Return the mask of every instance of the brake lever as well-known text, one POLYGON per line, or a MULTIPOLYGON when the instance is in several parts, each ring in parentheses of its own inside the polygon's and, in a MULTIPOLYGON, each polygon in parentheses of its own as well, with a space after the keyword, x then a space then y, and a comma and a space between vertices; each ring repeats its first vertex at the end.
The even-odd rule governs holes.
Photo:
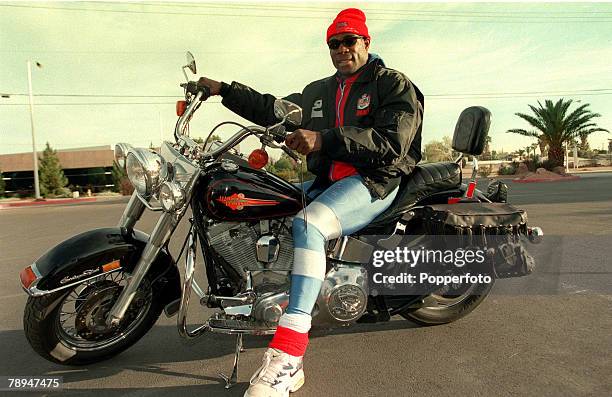
POLYGON ((289 156, 299 164, 303 163, 302 162, 299 156, 292 150, 285 145, 280 145, 280 148, 289 156))

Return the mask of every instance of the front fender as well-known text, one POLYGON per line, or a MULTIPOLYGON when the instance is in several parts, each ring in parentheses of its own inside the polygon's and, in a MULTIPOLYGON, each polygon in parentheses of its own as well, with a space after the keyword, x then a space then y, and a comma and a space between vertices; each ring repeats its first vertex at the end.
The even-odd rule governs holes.
MULTIPOLYGON (((103 266, 118 261, 122 269, 129 273, 133 271, 135 265, 149 239, 147 234, 137 230, 128 230, 117 227, 90 230, 74 236, 62 242, 48 251, 32 264, 31 268, 36 277, 35 281, 25 289, 30 296, 41 296, 64 289, 104 273, 103 266)), ((149 271, 155 280, 153 287, 161 290, 165 302, 169 303, 181 296, 180 275, 175 263, 165 246, 159 253, 149 271)))

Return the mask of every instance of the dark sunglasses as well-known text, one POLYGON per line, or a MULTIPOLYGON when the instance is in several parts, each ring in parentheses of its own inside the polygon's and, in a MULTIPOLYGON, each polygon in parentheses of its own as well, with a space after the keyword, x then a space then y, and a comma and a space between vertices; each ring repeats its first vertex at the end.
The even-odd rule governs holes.
POLYGON ((334 39, 330 40, 327 44, 328 44, 329 49, 334 50, 338 49, 342 43, 342 45, 347 48, 354 46, 359 39, 364 38, 361 36, 346 36, 348 37, 344 37, 342 40, 334 39))

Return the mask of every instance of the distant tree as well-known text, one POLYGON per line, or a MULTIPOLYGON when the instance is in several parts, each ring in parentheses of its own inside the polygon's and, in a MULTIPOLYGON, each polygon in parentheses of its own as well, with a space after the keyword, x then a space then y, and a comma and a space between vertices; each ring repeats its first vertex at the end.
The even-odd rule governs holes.
POLYGON ((449 161, 453 160, 454 154, 452 147, 452 142, 450 137, 446 136, 440 141, 432 141, 426 144, 425 144, 423 152, 424 159, 428 162, 432 162, 449 161))
POLYGON ((126 180, 129 184, 129 180, 126 173, 124 168, 119 166, 119 164, 115 161, 113 161, 113 167, 111 173, 113 184, 114 185, 112 190, 116 192, 120 192, 123 194, 127 193, 122 191, 122 186, 124 186, 126 180))
POLYGON ((590 149, 588 141, 588 134, 582 133, 579 134, 580 142, 579 147, 578 147, 581 152, 588 152, 590 149))
POLYGON ((65 193, 64 187, 69 183, 63 172, 56 151, 51 148, 48 141, 42 155, 39 159, 39 175, 40 191, 42 196, 54 196, 61 195, 65 193))
POLYGON ((4 196, 5 192, 5 183, 3 178, 1 168, 0 171, 0 197, 4 196))
POLYGON ((281 170, 285 170, 294 169, 295 167, 295 162, 287 156, 283 154, 280 159, 275 162, 274 165, 275 169, 279 171, 281 170))
POLYGON ((483 152, 481 156, 479 157, 483 160, 490 160, 492 159, 492 155, 490 146, 492 141, 491 135, 487 135, 485 139, 485 144, 483 152))
MULTIPOLYGON (((214 134, 210 137, 209 142, 216 141, 223 141, 220 136, 214 134)), ((200 143, 200 144, 204 143, 204 138, 200 137, 194 137, 196 138, 192 138, 196 143, 200 143)))
POLYGON ((548 159, 552 166, 559 166, 563 165, 565 155, 563 145, 567 142, 579 136, 587 136, 595 132, 602 131, 609 132, 608 130, 598 127, 592 120, 600 116, 600 114, 594 113, 587 109, 590 104, 583 104, 568 114, 568 110, 573 101, 561 98, 555 103, 550 100, 546 100, 543 106, 538 100, 538 107, 529 105, 534 115, 530 115, 521 113, 514 113, 519 117, 528 122, 535 130, 529 131, 522 129, 513 129, 506 131, 510 133, 516 133, 525 136, 534 137, 545 141, 548 146, 548 159))
POLYGON ((314 175, 307 170, 306 163, 306 157, 302 155, 298 155, 303 163, 302 167, 294 160, 284 153, 283 153, 278 161, 271 162, 266 166, 266 170, 288 181, 293 182, 299 181, 302 169, 304 173, 303 177, 305 182, 306 181, 314 178, 314 175))

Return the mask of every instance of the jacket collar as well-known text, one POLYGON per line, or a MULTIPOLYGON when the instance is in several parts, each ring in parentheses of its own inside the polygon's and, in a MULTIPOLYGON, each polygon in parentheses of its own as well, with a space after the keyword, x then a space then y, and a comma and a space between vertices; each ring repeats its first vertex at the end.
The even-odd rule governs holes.
MULTIPOLYGON (((385 67, 384 61, 377 54, 371 53, 368 56, 368 62, 357 71, 358 76, 355 82, 369 82, 374 80, 376 75, 376 71, 378 67, 385 67)), ((328 83, 332 85, 342 78, 337 71, 335 74, 328 79, 328 83)))

